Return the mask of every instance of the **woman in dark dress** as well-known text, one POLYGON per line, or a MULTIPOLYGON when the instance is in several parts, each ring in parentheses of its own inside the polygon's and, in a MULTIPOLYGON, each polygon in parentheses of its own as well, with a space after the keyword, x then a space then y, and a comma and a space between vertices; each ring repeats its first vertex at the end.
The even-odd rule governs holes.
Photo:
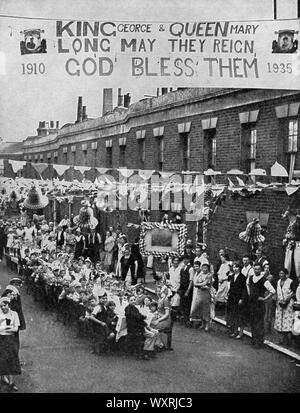
POLYGON ((10 300, 6 297, 0 298, 0 372, 1 382, 7 384, 12 391, 17 391, 18 389, 14 383, 12 376, 21 374, 21 370, 18 353, 19 349, 18 341, 16 336, 20 325, 18 314, 10 309, 10 300))

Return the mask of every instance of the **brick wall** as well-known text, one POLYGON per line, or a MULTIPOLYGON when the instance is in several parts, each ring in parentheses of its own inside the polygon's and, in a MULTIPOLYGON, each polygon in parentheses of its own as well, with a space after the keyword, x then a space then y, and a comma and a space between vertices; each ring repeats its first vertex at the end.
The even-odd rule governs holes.
MULTIPOLYGON (((184 122, 192 122, 190 133, 191 145, 191 170, 197 170, 202 171, 207 169, 207 162, 205 162, 204 137, 201 120, 213 117, 218 117, 216 129, 217 150, 216 169, 225 172, 233 168, 241 168, 241 126, 238 113, 260 109, 256 124, 257 132, 257 152, 256 167, 269 170, 276 160, 286 163, 286 154, 280 154, 280 149, 284 138, 280 120, 276 118, 275 107, 287 103, 300 102, 299 93, 279 98, 264 97, 264 90, 252 91, 238 91, 229 102, 222 96, 200 103, 197 109, 193 108, 194 114, 189 115, 189 109, 196 103, 187 101, 185 104, 184 117, 176 118, 176 113, 171 115, 172 107, 161 112, 160 121, 156 121, 157 113, 137 114, 141 127, 129 127, 129 121, 124 120, 124 126, 129 130, 125 133, 106 136, 106 130, 99 132, 95 130, 90 132, 83 130, 79 136, 74 134, 74 142, 68 145, 62 144, 58 150, 58 156, 57 163, 61 164, 80 165, 106 167, 106 150, 105 143, 106 139, 113 139, 113 168, 119 168, 119 136, 127 137, 125 161, 128 168, 140 169, 140 158, 136 136, 136 131, 140 129, 146 129, 145 139, 146 153, 144 169, 158 169, 158 150, 157 139, 153 135, 153 128, 164 125, 164 160, 163 171, 182 171, 182 147, 177 125, 184 122), (91 148, 91 142, 98 142, 98 147, 96 151, 91 148), (82 142, 86 142, 88 147, 86 152, 82 151, 82 142), (76 145, 76 154, 71 153, 71 145, 76 145), (62 149, 67 146, 69 151, 65 155, 62 149)), ((46 162, 48 152, 41 145, 40 149, 32 147, 32 154, 36 151, 43 154, 46 162)), ((298 151, 296 158, 296 169, 300 167, 300 156, 298 151)), ((53 163, 53 150, 51 161, 53 163)))
POLYGON ((285 250, 282 245, 282 241, 286 232, 288 221, 280 216, 287 208, 294 198, 298 201, 298 205, 300 205, 300 195, 299 190, 296 194, 289 197, 284 190, 278 190, 266 189, 259 194, 249 198, 238 197, 234 199, 228 190, 226 194, 226 199, 222 204, 218 206, 213 218, 208 226, 208 246, 209 254, 212 258, 214 262, 217 262, 218 250, 227 247, 231 259, 234 259, 236 254, 240 258, 244 254, 249 252, 247 245, 239 239, 239 233, 245 230, 247 225, 246 211, 254 211, 262 213, 269 213, 269 219, 266 229, 263 233, 266 239, 263 247, 266 254, 270 260, 271 268, 274 274, 278 274, 279 269, 283 267, 285 250))

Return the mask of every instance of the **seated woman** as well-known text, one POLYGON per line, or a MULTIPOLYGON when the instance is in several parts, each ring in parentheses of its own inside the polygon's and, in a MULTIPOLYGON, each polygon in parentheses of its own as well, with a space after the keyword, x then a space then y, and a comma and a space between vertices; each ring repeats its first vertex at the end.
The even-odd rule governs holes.
POLYGON ((21 374, 21 370, 18 352, 19 352, 19 348, 17 335, 20 325, 18 314, 10 309, 10 300, 6 297, 0 298, 0 373, 1 381, 7 384, 11 390, 15 391, 19 390, 14 383, 12 376, 21 374))

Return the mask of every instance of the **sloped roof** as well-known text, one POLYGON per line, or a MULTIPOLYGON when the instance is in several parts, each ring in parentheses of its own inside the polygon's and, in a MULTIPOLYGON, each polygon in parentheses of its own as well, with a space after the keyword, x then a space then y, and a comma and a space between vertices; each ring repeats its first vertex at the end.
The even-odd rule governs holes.
POLYGON ((0 144, 0 157, 1 155, 2 154, 19 154, 23 153, 23 142, 11 142, 1 141, 0 144))

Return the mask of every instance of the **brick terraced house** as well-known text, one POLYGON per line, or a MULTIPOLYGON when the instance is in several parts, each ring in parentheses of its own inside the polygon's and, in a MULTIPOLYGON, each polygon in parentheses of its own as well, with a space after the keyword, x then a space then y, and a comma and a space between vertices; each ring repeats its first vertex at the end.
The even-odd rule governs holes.
MULTIPOLYGON (((241 170, 245 175, 254 169, 263 168, 268 176, 273 164, 277 161, 288 170, 290 181, 300 176, 300 154, 298 150, 300 91, 288 90, 240 89, 208 89, 195 88, 173 91, 156 97, 144 99, 130 105, 130 98, 118 100, 118 106, 113 109, 111 104, 104 103, 103 107, 108 108, 100 118, 89 119, 86 114, 86 107, 82 105, 82 97, 78 98, 77 119, 74 124, 67 124, 60 128, 59 124, 40 122, 37 135, 28 137, 23 143, 23 159, 29 162, 22 176, 34 177, 30 163, 38 162, 108 168, 113 169, 125 166, 129 168, 165 171, 198 171, 202 173, 210 169, 221 172, 217 182, 228 183, 226 173, 233 169, 241 170)), ((239 240, 238 234, 245 229, 251 215, 263 217, 264 234, 266 238, 265 249, 276 271, 282 266, 284 253, 282 241, 288 223, 280 216, 291 202, 300 206, 299 190, 290 197, 282 187, 262 191, 252 197, 233 197, 228 191, 218 207, 208 227, 209 252, 215 258, 219 249, 225 247, 239 255, 246 251, 246 245, 239 240)), ((122 213, 108 214, 100 219, 104 226, 118 221, 125 225, 127 221, 138 222, 137 212, 132 211, 126 215, 122 213)), ((65 179, 73 179, 75 171, 71 169, 65 173, 65 179)), ((43 174, 44 178, 50 177, 53 170, 49 165, 43 174)), ((191 237, 195 234, 195 223, 188 223, 191 237)), ((157 219, 157 214, 153 214, 152 220, 157 219)))

